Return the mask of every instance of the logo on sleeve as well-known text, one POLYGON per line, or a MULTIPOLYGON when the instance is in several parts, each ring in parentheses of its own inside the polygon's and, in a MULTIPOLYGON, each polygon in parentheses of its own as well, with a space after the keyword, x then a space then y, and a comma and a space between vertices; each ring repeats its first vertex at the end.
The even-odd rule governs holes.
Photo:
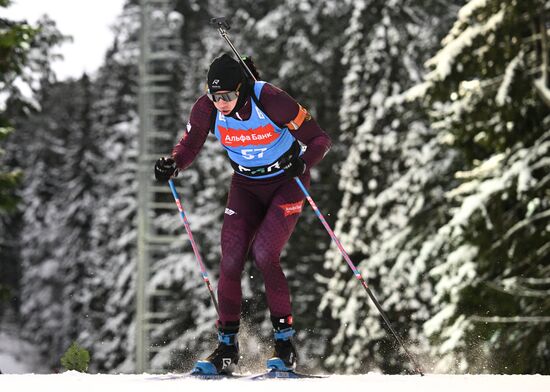
POLYGON ((302 211, 303 201, 298 202, 286 204, 279 205, 279 207, 283 210, 284 214, 285 217, 296 214, 298 214, 302 211))

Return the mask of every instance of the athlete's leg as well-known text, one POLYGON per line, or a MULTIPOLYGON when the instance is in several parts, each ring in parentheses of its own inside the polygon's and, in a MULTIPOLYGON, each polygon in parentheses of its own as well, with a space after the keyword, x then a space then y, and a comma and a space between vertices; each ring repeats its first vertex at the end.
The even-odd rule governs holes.
MULTIPOLYGON (((264 281, 268 306, 273 317, 284 317, 291 314, 291 308, 290 295, 287 281, 280 264, 280 255, 283 248, 289 239, 294 229, 303 206, 304 195, 294 180, 289 180, 280 185, 275 192, 265 217, 257 231, 252 247, 252 253, 256 265, 262 274, 264 281)), ((306 187, 309 187, 309 176, 301 176, 306 187)))
POLYGON ((221 235, 221 250, 222 254, 220 266, 220 275, 218 287, 218 296, 220 312, 220 321, 223 326, 228 322, 238 322, 240 318, 242 296, 241 283, 241 277, 245 262, 251 242, 262 219, 265 208, 256 196, 249 191, 240 179, 234 177, 232 181, 223 223, 221 235))

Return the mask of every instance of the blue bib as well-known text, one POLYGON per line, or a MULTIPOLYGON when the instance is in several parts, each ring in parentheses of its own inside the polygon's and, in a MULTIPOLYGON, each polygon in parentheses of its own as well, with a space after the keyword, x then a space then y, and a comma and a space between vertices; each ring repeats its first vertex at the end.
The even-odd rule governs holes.
MULTIPOLYGON (((261 111, 254 101, 254 99, 250 99, 251 107, 250 119, 242 121, 231 117, 227 117, 218 111, 213 132, 227 152, 229 157, 235 164, 250 167, 268 166, 276 161, 289 150, 295 141, 294 137, 286 127, 282 128, 278 127, 266 114, 261 111)), ((259 98, 265 82, 256 82, 254 86, 254 94, 259 98)), ((256 178, 267 178, 282 174, 282 170, 274 170, 274 173, 253 177, 256 178)))

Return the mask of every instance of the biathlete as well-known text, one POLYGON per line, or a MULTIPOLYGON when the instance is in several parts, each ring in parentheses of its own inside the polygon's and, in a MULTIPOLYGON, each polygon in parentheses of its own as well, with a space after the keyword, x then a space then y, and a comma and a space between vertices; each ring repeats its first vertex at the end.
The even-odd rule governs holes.
POLYGON ((213 132, 226 151, 234 171, 231 182, 221 233, 221 256, 218 288, 219 318, 217 322, 218 346, 206 359, 197 362, 194 371, 209 374, 230 373, 239 360, 239 347, 237 337, 240 322, 242 297, 241 278, 246 257, 250 253, 264 280, 266 296, 274 331, 274 353, 267 363, 268 368, 287 371, 296 369, 297 355, 291 338, 295 334, 288 283, 280 264, 281 251, 290 238, 302 210, 304 199, 303 193, 293 178, 298 176, 307 188, 310 184, 310 169, 320 162, 330 148, 331 140, 307 111, 284 91, 266 82, 256 82, 247 76, 240 63, 227 53, 213 60, 207 75, 207 93, 199 98, 192 108, 186 132, 173 150, 171 157, 160 158, 155 165, 155 176, 160 181, 167 181, 179 170, 183 170, 191 164, 201 149, 209 133, 213 132))

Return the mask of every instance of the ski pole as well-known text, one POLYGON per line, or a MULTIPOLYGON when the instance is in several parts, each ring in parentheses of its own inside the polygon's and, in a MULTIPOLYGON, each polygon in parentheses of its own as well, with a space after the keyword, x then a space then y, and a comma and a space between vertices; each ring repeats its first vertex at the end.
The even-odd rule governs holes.
POLYGON ((190 226, 184 211, 181 201, 174 184, 172 179, 169 179, 169 184, 176 204, 188 235, 195 255, 201 270, 201 274, 209 292, 213 303, 219 318, 220 314, 219 307, 213 290, 205 267, 199 252, 198 247, 195 241, 191 231, 190 226))
POLYGON ((364 279, 354 264, 331 228, 320 211, 302 182, 298 177, 294 177, 295 181, 301 189, 312 208, 317 216, 332 239, 336 244, 340 252, 346 261, 355 276, 360 282, 365 289, 368 295, 375 305, 387 326, 393 335, 404 350, 407 356, 411 361, 415 367, 416 372, 423 376, 424 374, 421 368, 415 359, 410 353, 406 347, 400 336, 396 333, 383 309, 364 279))

